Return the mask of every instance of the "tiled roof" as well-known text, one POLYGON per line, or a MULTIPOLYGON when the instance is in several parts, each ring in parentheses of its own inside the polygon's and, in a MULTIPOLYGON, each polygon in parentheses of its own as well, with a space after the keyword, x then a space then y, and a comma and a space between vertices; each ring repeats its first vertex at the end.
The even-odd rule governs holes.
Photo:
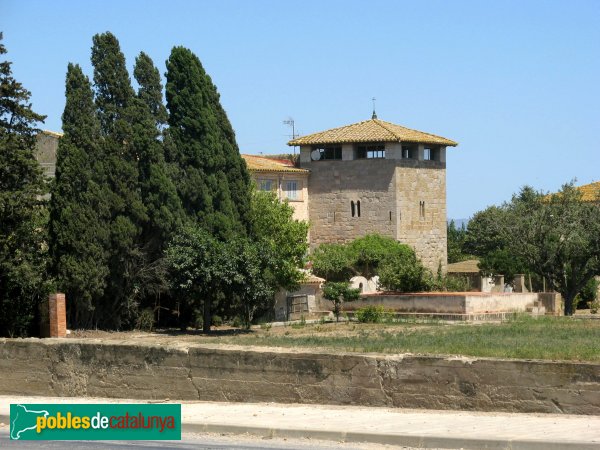
POLYGON ((478 265, 480 260, 475 259, 471 260, 468 260, 450 264, 448 264, 447 269, 447 273, 479 273, 480 271, 478 265))
POLYGON ((596 182, 581 186, 577 188, 582 194, 582 200, 587 202, 600 201, 600 181, 596 182))
POLYGON ((242 154, 242 156, 245 161, 247 166, 250 171, 259 172, 285 172, 304 173, 308 173, 308 170, 295 167, 293 163, 289 160, 275 159, 262 156, 242 154))
POLYGON ((457 146, 457 142, 432 134, 415 130, 377 119, 373 119, 353 124, 320 132, 297 138, 288 142, 289 146, 298 145, 333 144, 363 142, 402 142, 436 144, 448 146, 457 146))
POLYGON ((42 133, 56 138, 60 138, 64 135, 63 134, 62 132, 56 132, 48 130, 43 130, 42 133))

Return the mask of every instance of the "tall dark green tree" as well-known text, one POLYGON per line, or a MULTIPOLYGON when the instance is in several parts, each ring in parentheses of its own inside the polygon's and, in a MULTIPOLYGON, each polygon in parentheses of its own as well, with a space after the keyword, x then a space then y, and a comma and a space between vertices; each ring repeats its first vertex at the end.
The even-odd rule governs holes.
POLYGON ((108 32, 93 36, 92 59, 94 70, 95 99, 100 123, 102 162, 98 166, 96 175, 110 206, 109 237, 109 275, 104 300, 98 307, 102 326, 117 328, 130 324, 134 320, 138 310, 141 288, 144 282, 143 272, 138 269, 145 267, 146 255, 143 250, 142 233, 144 225, 148 218, 139 187, 139 172, 138 168, 139 148, 134 128, 136 113, 136 98, 125 64, 125 59, 115 36, 108 32))
POLYGON ((247 231, 249 222, 248 217, 250 209, 250 179, 244 162, 235 143, 235 136, 225 113, 219 102, 219 96, 216 88, 202 66, 199 59, 189 50, 182 47, 174 47, 167 62, 167 75, 166 94, 169 113, 169 129, 170 141, 174 149, 173 158, 179 167, 176 185, 186 214, 215 235, 223 238, 247 231))
MULTIPOLYGON (((250 193, 250 179, 236 144, 233 130, 220 103, 217 90, 196 56, 189 50, 182 47, 174 47, 167 62, 167 74, 166 95, 169 114, 169 156, 179 168, 176 178, 176 187, 187 217, 219 240, 228 240, 247 233, 249 229, 250 193)), ((210 330, 211 305, 219 296, 215 289, 214 295, 203 297, 204 321, 204 331, 210 330)))
MULTIPOLYGON (((47 262, 47 253, 45 249, 47 212, 43 199, 46 189, 41 168, 35 158, 36 133, 39 131, 35 125, 44 120, 44 116, 37 114, 31 109, 30 92, 12 77, 11 62, 4 60, 0 62, 0 336, 26 335, 31 332, 35 310, 41 298, 47 294, 46 274, 47 262)), ((4 55, 7 51, 2 43, 2 33, 0 33, 0 55, 4 55)))
POLYGON ((78 65, 69 64, 66 79, 66 103, 62 118, 64 135, 60 140, 57 152, 56 176, 50 204, 50 249, 58 290, 66 293, 69 313, 69 326, 75 328, 93 326, 95 305, 101 302, 108 273, 108 226, 109 208, 103 197, 101 188, 95 180, 95 167, 99 163, 100 129, 96 114, 91 84, 78 65))
POLYGON ((154 299, 168 288, 163 254, 166 246, 183 223, 183 210, 172 177, 172 172, 165 160, 163 142, 161 138, 167 117, 166 109, 162 101, 162 88, 159 72, 148 55, 142 52, 136 60, 134 75, 139 85, 138 95, 129 108, 131 118, 134 152, 139 155, 139 182, 141 197, 149 218, 142 227, 142 239, 145 258, 138 272, 144 281, 138 290, 147 302, 154 299))
POLYGON ((134 70, 134 76, 139 85, 138 94, 138 98, 142 100, 147 106, 156 123, 156 128, 161 129, 166 125, 168 118, 168 114, 165 106, 163 102, 163 87, 161 81, 159 70, 155 66, 151 58, 145 52, 141 52, 136 59, 134 70))

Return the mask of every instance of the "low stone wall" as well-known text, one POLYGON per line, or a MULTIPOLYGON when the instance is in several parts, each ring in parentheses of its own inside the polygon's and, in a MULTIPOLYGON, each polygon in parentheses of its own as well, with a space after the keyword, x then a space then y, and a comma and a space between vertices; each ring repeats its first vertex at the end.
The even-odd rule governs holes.
POLYGON ((541 304, 545 309, 547 315, 553 315, 557 316, 564 315, 564 313, 561 294, 557 293, 550 292, 546 293, 538 293, 539 300, 541 304))
POLYGON ((442 314, 472 314, 506 312, 521 312, 526 311, 527 306, 532 305, 538 298, 536 293, 433 293, 389 294, 367 294, 362 296, 360 300, 344 304, 344 310, 351 311, 370 305, 381 305, 396 312, 442 314))
POLYGON ((117 398, 221 401, 338 404, 413 408, 584 414, 600 414, 600 364, 587 363, 434 357, 426 356, 337 353, 199 345, 168 346, 91 341, 70 339, 44 340, 29 339, 21 340, 0 339, 0 395, 85 396, 117 398))

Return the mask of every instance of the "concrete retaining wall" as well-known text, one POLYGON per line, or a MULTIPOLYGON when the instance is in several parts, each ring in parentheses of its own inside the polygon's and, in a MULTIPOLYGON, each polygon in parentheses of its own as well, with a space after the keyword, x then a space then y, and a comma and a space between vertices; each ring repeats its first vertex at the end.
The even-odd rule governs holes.
POLYGON ((117 398, 296 403, 339 404, 438 409, 585 414, 600 414, 600 364, 392 355, 369 355, 235 347, 201 346, 168 346, 80 341, 72 339, 46 340, 17 340, 1 339, 0 344, 0 395, 87 396, 117 398))
POLYGON ((525 312, 528 305, 532 305, 538 298, 538 294, 534 293, 416 293, 412 294, 369 294, 362 296, 360 300, 344 304, 344 310, 351 311, 370 305, 382 305, 387 309, 391 309, 397 312, 410 312, 440 314, 471 314, 505 312, 525 312))

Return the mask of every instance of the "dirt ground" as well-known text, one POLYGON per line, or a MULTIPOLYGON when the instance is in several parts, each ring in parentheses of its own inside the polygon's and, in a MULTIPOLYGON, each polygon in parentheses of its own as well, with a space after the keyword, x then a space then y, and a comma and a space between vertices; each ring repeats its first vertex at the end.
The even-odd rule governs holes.
MULTIPOLYGON (((146 342, 152 342, 161 343, 175 340, 179 342, 198 343, 213 343, 221 341, 234 342, 237 335, 247 337, 254 336, 258 338, 266 336, 289 336, 298 337, 320 335, 318 336, 345 337, 362 335, 366 336, 384 331, 389 333, 406 332, 412 330, 444 326, 449 326, 449 324, 369 324, 353 322, 327 322, 303 325, 295 324, 284 326, 265 326, 253 327, 250 331, 225 325, 212 328, 210 334, 205 334, 200 330, 189 329, 185 331, 173 329, 159 329, 152 332, 134 331, 73 330, 71 330, 67 338, 114 340, 142 340, 146 342)), ((466 324, 454 324, 458 326, 466 324)))

